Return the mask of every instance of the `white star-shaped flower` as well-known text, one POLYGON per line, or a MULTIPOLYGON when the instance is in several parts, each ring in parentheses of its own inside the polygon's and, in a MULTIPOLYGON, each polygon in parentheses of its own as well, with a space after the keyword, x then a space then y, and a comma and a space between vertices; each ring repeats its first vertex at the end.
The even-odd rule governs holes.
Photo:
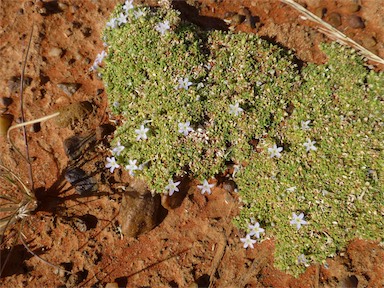
POLYGON ((208 193, 206 194, 211 194, 212 192, 211 193, 211 188, 212 188, 216 185, 214 184, 209 184, 207 180, 206 179, 204 180, 202 185, 197 185, 198 189, 202 190, 201 191, 201 194, 208 193))
POLYGON ((193 83, 188 80, 190 79, 186 78, 179 78, 178 81, 179 85, 178 83, 177 89, 183 89, 188 90, 189 86, 191 86, 193 83))
POLYGON ((141 139, 145 140, 147 139, 147 135, 146 134, 149 130, 149 128, 145 128, 144 125, 141 125, 140 128, 135 130, 135 132, 137 135, 136 140, 139 141, 141 139))
POLYGON ((123 10, 127 12, 132 9, 134 8, 133 1, 134 0, 126 0, 125 3, 122 8, 123 8, 123 10))
POLYGON ((99 67, 96 63, 94 63, 89 70, 90 71, 92 72, 97 70, 99 67))
POLYGON ((98 70, 97 69, 102 62, 105 57, 108 54, 103 50, 101 53, 97 54, 96 58, 91 68, 89 69, 92 71, 98 70))
POLYGON ((180 129, 177 131, 184 134, 184 136, 187 136, 189 133, 190 132, 194 131, 193 128, 190 127, 190 122, 188 121, 184 123, 181 123, 183 122, 178 123, 178 128, 180 129))
POLYGON ((104 50, 98 54, 97 55, 95 61, 95 63, 100 64, 101 64, 103 60, 106 56, 107 54, 105 50, 104 50))
POLYGON ((120 141, 118 141, 117 146, 116 146, 112 149, 112 153, 117 156, 119 156, 124 149, 125 147, 122 145, 121 145, 120 141))
POLYGON ((129 17, 125 14, 124 13, 120 13, 118 18, 116 19, 118 26, 121 26, 122 24, 126 24, 128 19, 126 18, 129 17))
POLYGON ((245 238, 240 238, 240 241, 244 243, 244 248, 248 248, 249 247, 253 249, 255 247, 252 245, 256 243, 256 240, 251 239, 249 234, 247 234, 245 238))
POLYGON ((308 261, 305 256, 304 254, 300 254, 298 257, 297 262, 300 266, 300 264, 307 266, 308 265, 308 261))
POLYGON ((290 222, 291 225, 296 225, 297 230, 299 230, 300 229, 302 225, 306 225, 307 223, 308 222, 304 220, 304 214, 302 213, 299 214, 301 215, 296 215, 296 213, 292 213, 292 218, 290 222))
POLYGON ((272 148, 268 148, 268 152, 270 153, 270 158, 277 157, 275 158, 279 158, 281 157, 281 153, 280 153, 283 149, 283 147, 277 147, 277 146, 275 143, 272 148))
POLYGON ((305 146, 306 150, 306 152, 310 152, 311 150, 316 151, 317 149, 318 148, 313 145, 317 142, 316 141, 312 141, 309 139, 307 139, 307 142, 302 145, 305 146))
POLYGON ((309 125, 311 121, 312 120, 308 120, 306 121, 301 121, 301 129, 304 130, 308 130, 310 129, 309 125))
POLYGON ((163 35, 170 29, 169 22, 167 19, 166 21, 158 23, 157 25, 156 23, 155 30, 157 31, 162 35, 163 35))
POLYGON ((118 26, 117 20, 116 18, 112 18, 106 23, 106 27, 114 29, 115 28, 118 26))
POLYGON ((134 13, 134 17, 137 19, 141 17, 145 14, 143 10, 139 9, 133 12, 134 13))
POLYGON ((265 230, 262 228, 260 228, 260 226, 258 222, 257 221, 254 225, 252 224, 248 224, 248 229, 249 227, 250 231, 248 234, 251 236, 255 235, 259 240, 260 236, 260 233, 264 233, 265 230))
POLYGON ((236 101, 235 105, 230 104, 229 107, 230 105, 229 109, 229 113, 233 115, 238 116, 244 111, 240 106, 239 108, 239 103, 237 102, 236 101))
POLYGON ((135 160, 129 160, 129 164, 125 166, 125 168, 128 172, 129 170, 129 175, 134 176, 134 172, 135 170, 139 170, 139 167, 136 165, 137 161, 137 160, 133 159, 135 160))
POLYGON ((107 157, 106 159, 108 163, 104 166, 107 168, 109 168, 111 173, 113 173, 115 169, 120 168, 120 166, 121 165, 117 164, 115 157, 107 157))
POLYGON ((168 189, 168 195, 171 196, 175 193, 173 192, 177 192, 180 190, 176 187, 180 184, 180 181, 176 182, 173 182, 173 179, 169 179, 169 183, 168 184, 165 188, 167 191, 168 189))

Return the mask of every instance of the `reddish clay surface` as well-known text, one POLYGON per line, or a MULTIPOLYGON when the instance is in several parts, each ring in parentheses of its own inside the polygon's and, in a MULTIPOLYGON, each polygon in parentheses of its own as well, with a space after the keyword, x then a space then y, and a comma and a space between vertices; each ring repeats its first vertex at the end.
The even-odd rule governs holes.
MULTIPOLYGON (((26 120, 38 118, 73 103, 88 101, 94 105, 94 112, 71 120, 70 126, 62 127, 54 121, 41 123, 41 131, 33 132, 27 129, 36 193, 40 202, 38 208, 25 222, 22 230, 29 248, 50 265, 30 254, 17 238, 20 225, 15 225, 6 232, 1 248, 2 263, 10 255, 0 280, 1 287, 105 287, 107 283, 115 282, 121 287, 322 287, 382 287, 384 283, 384 249, 376 243, 359 240, 354 241, 336 257, 327 260, 327 266, 313 265, 297 279, 273 268, 273 239, 265 241, 248 250, 243 249, 239 238, 245 236, 232 225, 231 220, 241 206, 235 194, 220 180, 210 196, 201 195, 193 179, 185 179, 180 193, 173 199, 167 199, 169 211, 158 216, 162 222, 152 230, 137 237, 125 237, 118 231, 126 211, 120 211, 120 204, 131 179, 119 169, 112 175, 105 167, 105 158, 110 155, 108 142, 112 136, 99 137, 97 144, 86 147, 82 160, 74 163, 65 154, 62 141, 76 134, 87 135, 102 124, 115 122, 108 112, 107 101, 101 80, 89 70, 96 55, 103 50, 100 34, 111 11, 118 1, 26 1, 2 0, 0 8, 0 97, 10 97, 13 101, 9 107, 0 102, 1 112, 12 114, 16 119, 20 117, 19 93, 9 88, 9 80, 15 76, 20 76, 22 59, 33 26, 33 36, 25 73, 31 80, 24 93, 26 120), (76 165, 98 180, 98 191, 88 196, 80 196, 64 179, 65 170, 70 164, 76 165), (57 83, 81 83, 80 89, 70 96, 66 95, 57 83), (72 273, 65 273, 52 265, 60 267, 72 273)), ((315 30, 314 26, 300 19, 297 12, 278 1, 200 0, 194 1, 175 1, 174 5, 183 12, 184 17, 205 27, 226 28, 224 18, 231 21, 233 29, 256 33, 282 46, 295 50, 299 59, 318 63, 327 61, 316 45, 328 39, 315 30), (255 21, 255 29, 247 22, 237 23, 235 14, 250 14, 255 21)), ((378 1, 301 1, 311 11, 324 14, 324 20, 332 21, 341 31, 384 58, 384 6, 378 1), (355 16, 361 17, 365 28, 351 28, 362 23, 355 16)), ((10 147, 5 138, 0 137, 1 162, 28 183, 27 163, 10 147)), ((24 151, 21 131, 13 131, 12 136, 16 145, 24 151)))

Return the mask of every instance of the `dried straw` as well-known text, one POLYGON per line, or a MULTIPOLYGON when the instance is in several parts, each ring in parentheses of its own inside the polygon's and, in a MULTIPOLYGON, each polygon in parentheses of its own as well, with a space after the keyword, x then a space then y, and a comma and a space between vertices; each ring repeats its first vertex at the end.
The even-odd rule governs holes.
POLYGON ((309 11, 303 7, 292 0, 279 0, 282 2, 290 6, 304 15, 305 20, 309 20, 314 22, 320 25, 317 29, 322 33, 326 35, 333 40, 334 40, 340 44, 351 47, 355 49, 361 53, 365 57, 370 60, 384 65, 384 60, 378 56, 374 54, 344 34, 309 11))

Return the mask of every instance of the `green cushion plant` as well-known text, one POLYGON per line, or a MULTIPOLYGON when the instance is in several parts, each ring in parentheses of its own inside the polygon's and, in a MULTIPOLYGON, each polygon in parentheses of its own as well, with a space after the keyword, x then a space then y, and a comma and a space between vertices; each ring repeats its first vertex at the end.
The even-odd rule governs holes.
POLYGON ((367 239, 382 240, 384 221, 384 195, 383 190, 384 142, 383 115, 384 75, 365 69, 360 57, 350 50, 335 44, 322 46, 323 51, 329 56, 329 61, 323 65, 307 64, 300 70, 292 53, 250 34, 215 31, 206 32, 191 24, 181 20, 177 11, 170 9, 139 7, 127 9, 118 6, 109 21, 103 37, 109 47, 102 72, 112 112, 124 118, 116 131, 113 145, 117 162, 135 176, 145 180, 153 192, 165 193, 170 183, 188 174, 203 181, 225 171, 228 163, 234 163, 237 171, 234 177, 244 207, 234 221, 238 227, 248 232, 252 217, 264 230, 261 238, 271 237, 276 240, 276 266, 295 275, 303 271, 306 265, 313 262, 321 262, 343 249, 350 240, 356 237, 367 239), (294 215, 303 213, 300 226, 290 222, 294 215))

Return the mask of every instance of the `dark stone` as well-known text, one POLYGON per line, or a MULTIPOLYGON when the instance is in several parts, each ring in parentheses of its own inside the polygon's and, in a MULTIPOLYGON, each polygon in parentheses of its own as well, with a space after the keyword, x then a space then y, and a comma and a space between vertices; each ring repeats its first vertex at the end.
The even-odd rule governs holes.
POLYGON ((348 26, 355 29, 361 29, 365 27, 365 25, 361 17, 360 17, 356 15, 352 15, 348 17, 348 26))
POLYGON ((341 16, 340 14, 336 12, 333 12, 329 14, 329 23, 333 26, 335 27, 339 27, 341 24, 341 16))

